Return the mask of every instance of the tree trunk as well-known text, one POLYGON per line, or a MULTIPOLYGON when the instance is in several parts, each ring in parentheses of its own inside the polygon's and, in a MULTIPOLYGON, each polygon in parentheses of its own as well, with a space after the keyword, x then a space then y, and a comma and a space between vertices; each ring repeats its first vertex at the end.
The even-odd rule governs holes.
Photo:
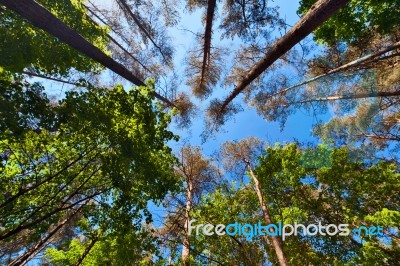
MULTIPOLYGON (((69 169, 71 167, 75 164, 77 163, 91 152, 95 149, 94 148, 89 150, 89 151, 82 154, 71 162, 65 166, 56 173, 41 181, 33 185, 26 189, 21 189, 14 195, 10 197, 0 205, 0 209, 11 203, 19 197, 22 196, 27 193, 50 181, 69 169)), ((89 162, 85 164, 83 168, 78 172, 78 175, 88 166, 91 161, 90 159, 89 162)))
MULTIPOLYGON (((116 45, 122 50, 126 53, 125 54, 132 58, 134 61, 141 65, 144 69, 150 73, 152 73, 152 71, 150 70, 143 64, 134 56, 128 51, 116 40, 109 34, 107 34, 107 36, 109 39, 111 41, 116 45)), ((93 11, 88 7, 89 6, 84 5, 85 7, 89 12, 90 13, 99 20, 105 25, 111 28, 111 26, 109 25, 100 17, 93 11)), ((94 23, 96 23, 93 19, 89 17, 94 23)))
MULTIPOLYGON (((50 12, 35 1, 31 0, 0 0, 0 3, 29 21, 35 26, 42 29, 52 35, 56 37, 65 43, 116 73, 137 86, 145 86, 144 82, 140 80, 122 65, 111 58, 98 48, 86 40, 79 34, 61 21, 50 12)), ((154 93, 155 97, 170 106, 174 104, 164 97, 155 92, 154 93)))
POLYGON ((87 246, 84 252, 78 260, 76 264, 74 265, 77 266, 81 265, 83 261, 89 253, 95 244, 98 240, 99 236, 96 236, 91 242, 88 247, 87 246))
POLYGON ((141 22, 138 16, 134 14, 125 0, 117 0, 117 2, 123 10, 127 10, 126 11, 137 25, 139 28, 152 43, 159 51, 166 63, 169 64, 171 63, 169 59, 165 56, 163 51, 161 47, 158 45, 150 34, 146 29, 145 27, 141 22))
POLYGON ((82 209, 89 201, 88 201, 82 205, 69 216, 66 218, 60 223, 52 230, 50 231, 46 237, 38 241, 36 244, 23 254, 10 263, 9 266, 17 266, 26 264, 30 258, 31 258, 36 254, 38 250, 40 250, 42 246, 46 244, 64 225, 82 209))
POLYGON ((283 94, 290 90, 310 83, 335 73, 342 72, 343 72, 353 67, 379 56, 384 54, 395 49, 400 48, 400 42, 396 42, 388 47, 382 49, 376 52, 360 58, 355 60, 336 68, 331 70, 324 74, 316 76, 307 80, 305 80, 292 86, 282 89, 277 92, 274 93, 267 96, 269 98, 275 96, 279 94, 283 94))
POLYGON ((190 264, 190 240, 189 231, 190 213, 192 206, 192 183, 190 178, 188 178, 187 181, 187 199, 185 211, 184 235, 182 251, 182 265, 185 266, 189 266, 190 264))
POLYGON ((29 229, 38 225, 42 222, 48 219, 52 216, 62 211, 70 209, 84 201, 89 200, 105 192, 106 191, 100 191, 93 194, 83 199, 79 199, 79 200, 67 206, 64 206, 69 200, 79 192, 79 190, 75 190, 64 202, 63 201, 61 206, 54 209, 44 215, 41 216, 35 220, 30 222, 26 222, 37 212, 41 210, 40 209, 44 206, 39 207, 39 210, 35 210, 35 212, 29 215, 28 216, 28 217, 23 219, 16 228, 12 229, 4 234, 0 236, 0 240, 3 240, 16 234, 20 232, 25 229, 29 229))
POLYGON ((389 141, 400 141, 400 137, 387 135, 369 134, 363 133, 361 134, 355 134, 354 136, 358 137, 362 137, 374 139, 389 141))
POLYGON ((257 62, 247 73, 228 97, 224 101, 219 111, 220 115, 224 113, 225 109, 232 100, 240 93, 254 80, 283 55, 302 40, 324 22, 334 15, 336 11, 346 4, 350 0, 320 0, 313 5, 310 9, 296 24, 291 30, 276 42, 260 61, 257 62))
POLYGON ((56 78, 51 77, 36 73, 35 73, 28 71, 23 71, 20 73, 30 76, 32 76, 40 78, 54 81, 66 84, 73 85, 79 87, 83 85, 77 82, 73 82, 56 78))
POLYGON ((377 97, 387 97, 400 96, 400 89, 399 91, 383 92, 360 93, 358 94, 339 95, 327 96, 329 97, 324 97, 309 99, 301 101, 291 102, 281 104, 279 105, 285 106, 314 102, 322 102, 327 101, 327 102, 339 100, 354 99, 372 98, 377 97))
MULTIPOLYGON (((252 178, 255 184, 255 188, 258 198, 260 205, 262 209, 264 219, 267 225, 272 223, 267 207, 262 194, 258 179, 254 173, 253 170, 251 163, 248 161, 246 161, 247 166, 249 170, 251 178, 252 178)), ((271 236, 272 244, 278 259, 279 265, 284 266, 289 266, 289 264, 283 251, 283 249, 281 241, 277 236, 271 236)), ((273 230, 272 227, 271 230, 273 230)))
POLYGON ((202 68, 201 73, 201 77, 200 86, 201 88, 204 84, 204 83, 206 72, 208 72, 208 68, 210 63, 211 45, 212 33, 212 25, 213 23, 216 4, 216 0, 210 0, 208 1, 206 22, 204 39, 203 58, 202 68))

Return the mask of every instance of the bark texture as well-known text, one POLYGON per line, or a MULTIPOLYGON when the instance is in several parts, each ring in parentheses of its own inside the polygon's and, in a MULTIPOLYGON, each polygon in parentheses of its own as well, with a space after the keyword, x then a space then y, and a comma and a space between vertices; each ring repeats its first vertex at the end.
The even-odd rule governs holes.
MULTIPOLYGON (((263 197, 258 179, 256 175, 254 173, 253 168, 250 162, 246 161, 247 168, 249 169, 250 175, 253 180, 255 184, 255 188, 260 205, 262 209, 264 219, 267 225, 272 223, 268 209, 264 200, 263 197)), ((282 243, 280 239, 276 236, 270 236, 273 248, 274 249, 280 266, 289 266, 289 264, 283 250, 282 243)))
POLYGON ((211 44, 212 34, 212 25, 214 20, 214 16, 216 4, 216 0, 209 0, 208 2, 207 13, 205 31, 204 38, 203 59, 202 65, 201 76, 200 86, 205 86, 204 84, 205 76, 208 71, 208 67, 210 62, 211 44))
MULTIPOLYGON (((143 86, 146 84, 131 73, 131 72, 122 65, 111 58, 98 48, 86 40, 79 34, 61 21, 45 8, 33 0, 0 0, 0 3, 29 21, 35 26, 46 31, 68 45, 89 57, 129 81, 138 86, 143 86)), ((170 106, 174 104, 164 97, 155 92, 155 97, 170 106)))

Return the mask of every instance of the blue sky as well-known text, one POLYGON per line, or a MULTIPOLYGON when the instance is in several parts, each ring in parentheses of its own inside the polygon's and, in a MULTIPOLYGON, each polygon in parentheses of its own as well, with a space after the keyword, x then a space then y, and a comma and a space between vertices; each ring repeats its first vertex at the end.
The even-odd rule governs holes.
MULTIPOLYGON (((265 121, 261 116, 257 114, 254 108, 249 108, 246 104, 242 104, 244 110, 236 115, 224 125, 221 131, 203 143, 200 136, 204 129, 204 110, 208 103, 207 101, 202 102, 196 101, 199 106, 198 116, 193 118, 192 125, 190 128, 182 130, 177 128, 172 124, 170 129, 182 137, 180 143, 170 142, 174 151, 178 151, 184 142, 193 145, 201 146, 206 155, 210 155, 219 148, 222 143, 229 140, 239 140, 251 136, 257 137, 271 143, 279 142, 281 143, 290 142, 295 139, 301 141, 315 141, 316 139, 311 137, 311 130, 313 125, 321 119, 326 121, 330 115, 320 115, 315 117, 302 110, 298 110, 296 114, 289 116, 283 131, 281 132, 278 123, 265 121)), ((181 77, 179 90, 188 92, 191 90, 185 85, 184 72, 184 62, 188 51, 194 47, 195 42, 193 34, 187 30, 198 33, 203 33, 205 27, 201 22, 201 16, 205 10, 198 10, 192 14, 182 10, 181 22, 175 27, 169 29, 169 34, 173 41, 175 49, 174 60, 176 74, 181 77)), ((285 19, 287 24, 293 25, 300 19, 296 13, 298 6, 298 1, 275 0, 270 2, 272 6, 276 5, 280 7, 279 10, 281 17, 285 19)), ((34 79, 43 83, 50 95, 57 97, 62 97, 66 91, 72 87, 61 83, 45 81, 41 79, 34 79)), ((212 44, 213 46, 224 45, 234 46, 238 47, 239 43, 237 40, 220 40, 215 29, 212 44)), ((222 98, 227 95, 232 88, 225 89, 216 86, 214 94, 209 98, 222 98)), ((94 0, 92 2, 108 9, 115 7, 114 1, 94 0)), ((103 82, 110 83, 114 81, 110 75, 109 71, 102 75, 103 82)), ((123 85, 128 88, 132 85, 123 81, 123 85)), ((233 102, 242 103, 240 96, 233 102)), ((291 84, 295 84, 298 80, 293 80, 291 84)))
MULTIPOLYGON (((328 115, 322 115, 315 117, 302 110, 298 110, 296 114, 289 116, 283 131, 280 131, 280 125, 276 122, 267 122, 261 116, 257 114, 254 108, 250 108, 243 104, 244 110, 237 114, 224 125, 220 132, 209 138, 204 144, 200 135, 204 130, 204 110, 208 103, 207 101, 202 102, 196 101, 199 105, 200 110, 199 115, 193 118, 191 127, 183 130, 176 128, 174 124, 171 125, 171 130, 176 134, 180 135, 181 139, 178 143, 174 142, 169 143, 175 152, 178 152, 184 143, 189 143, 196 146, 201 146, 205 155, 210 156, 219 149, 220 145, 225 141, 240 140, 249 136, 257 137, 272 144, 277 142, 282 143, 291 142, 295 140, 302 141, 318 141, 311 136, 311 130, 314 124, 318 122, 318 118, 326 121, 329 117, 328 115)), ((198 10, 190 14, 184 11, 178 26, 168 31, 173 40, 175 49, 174 62, 176 68, 175 70, 181 78, 184 74, 184 62, 187 51, 195 45, 193 33, 183 29, 188 29, 193 32, 203 33, 204 26, 201 22, 201 17, 204 10, 198 10)), ((300 19, 296 13, 298 2, 292 1, 279 0, 272 3, 274 5, 280 6, 280 11, 281 17, 285 19, 287 24, 293 25, 300 19)), ((34 79, 42 81, 50 95, 57 97, 62 97, 65 91, 72 88, 70 86, 59 83, 44 81, 40 79, 34 79)), ((219 37, 214 34, 212 44, 214 46, 222 45, 237 46, 240 44, 235 40, 226 40, 220 41, 219 37)), ((210 98, 222 98, 227 95, 232 88, 224 89, 221 87, 216 87, 215 92, 210 98)), ((110 83, 114 81, 111 77, 108 70, 102 77, 106 83, 110 83)), ((102 2, 106 8, 112 8, 111 1, 95 0, 95 3, 102 2)), ((162 208, 156 208, 152 206, 151 210, 155 212, 156 217, 163 214, 162 208)), ((185 81, 182 77, 180 90, 189 91, 190 89, 185 86, 185 81)), ((237 97, 235 103, 241 103, 241 97, 237 97)), ((130 83, 122 82, 128 88, 130 83)), ((298 80, 293 80, 291 84, 295 84, 298 80)))
MULTIPOLYGON (((244 110, 238 113, 223 126, 220 132, 209 138, 203 143, 201 135, 204 130, 204 109, 208 106, 208 101, 196 101, 199 105, 200 111, 197 116, 193 118, 191 127, 187 129, 179 129, 172 125, 170 129, 181 137, 179 143, 173 142, 168 143, 177 153, 183 144, 189 144, 195 146, 200 146, 206 156, 212 156, 213 153, 219 150, 220 145, 226 141, 239 140, 250 136, 257 137, 272 144, 277 142, 282 143, 292 142, 296 140, 303 142, 308 141, 318 142, 318 140, 310 135, 312 128, 320 119, 325 121, 329 118, 329 114, 321 115, 315 117, 303 110, 299 110, 293 115, 289 117, 282 132, 278 122, 268 122, 264 118, 257 114, 255 109, 242 104, 244 110)), ((204 26, 200 23, 203 10, 200 10, 191 14, 184 14, 179 25, 174 29, 169 31, 174 40, 176 51, 174 62, 176 67, 176 71, 180 76, 184 75, 184 62, 187 51, 194 46, 193 33, 181 29, 188 29, 193 32, 200 33, 204 32, 204 26)), ((293 25, 300 19, 296 13, 299 2, 280 0, 273 3, 280 6, 280 13, 282 17, 286 19, 286 24, 293 25)), ((166 214, 165 209, 150 204, 150 209, 153 214, 154 223, 157 227, 162 224, 162 216, 166 214)), ((220 41, 219 38, 214 36, 212 42, 212 46, 223 45, 239 46, 239 42, 226 40, 220 41)), ((221 87, 216 87, 214 93, 210 98, 222 98, 228 94, 232 88, 224 89, 221 87)), ((189 93, 190 88, 185 87, 184 78, 181 83, 181 89, 189 93)), ((235 99, 235 103, 243 103, 240 96, 235 99)), ((298 80, 293 80, 292 84, 298 83, 298 80)))
MULTIPOLYGON (((224 125, 221 131, 203 143, 200 136, 204 129, 204 116, 200 115, 193 119, 190 129, 180 130, 173 126, 172 130, 181 136, 181 142, 171 144, 175 151, 179 150, 183 141, 192 145, 197 145, 202 147, 203 151, 206 155, 210 155, 219 148, 223 142, 231 140, 239 140, 251 136, 257 137, 272 143, 278 142, 283 143, 292 141, 295 139, 301 141, 317 141, 311 135, 311 130, 313 126, 320 119, 325 120, 329 117, 326 115, 314 117, 303 110, 300 110, 295 114, 289 117, 282 133, 278 123, 265 121, 261 116, 257 114, 254 108, 250 108, 243 103, 244 110, 236 115, 224 125)), ((176 49, 175 60, 176 72, 184 74, 183 64, 187 51, 194 46, 193 33, 182 29, 188 29, 193 32, 200 33, 204 32, 204 25, 200 24, 202 14, 205 10, 199 10, 191 14, 184 13, 179 24, 175 29, 171 29, 170 33, 174 40, 176 49)), ((280 11, 281 17, 285 19, 287 24, 293 25, 300 19, 296 13, 298 6, 298 2, 292 1, 279 0, 273 1, 272 5, 280 6, 280 11)), ((212 46, 225 45, 237 46, 240 44, 236 41, 223 40, 222 43, 218 36, 214 36, 212 42, 212 46)), ((223 89, 217 87, 211 98, 217 97, 221 98, 227 95, 232 88, 223 89)), ((207 101, 199 102, 199 108, 203 110, 208 105, 207 101)), ((189 91, 191 88, 186 88, 183 80, 182 85, 184 91, 189 91)), ((241 97, 235 98, 235 103, 241 103, 241 97)), ((291 82, 295 84, 297 80, 291 82)))

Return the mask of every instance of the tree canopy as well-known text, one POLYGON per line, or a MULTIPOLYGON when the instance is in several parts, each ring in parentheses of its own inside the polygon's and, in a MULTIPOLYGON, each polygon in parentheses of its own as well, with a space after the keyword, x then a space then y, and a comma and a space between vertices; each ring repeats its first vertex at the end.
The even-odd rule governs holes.
POLYGON ((400 4, 399 0, 303 0, 295 2, 256 0, 115 0, 111 1, 89 0, 0 0, 0 264, 11 265, 282 265, 397 265, 400 260, 400 235, 399 108, 400 4), (246 123, 238 125, 234 120, 242 115, 246 123), (303 124, 311 125, 304 134, 303 124), (287 135, 287 123, 292 133, 287 135))

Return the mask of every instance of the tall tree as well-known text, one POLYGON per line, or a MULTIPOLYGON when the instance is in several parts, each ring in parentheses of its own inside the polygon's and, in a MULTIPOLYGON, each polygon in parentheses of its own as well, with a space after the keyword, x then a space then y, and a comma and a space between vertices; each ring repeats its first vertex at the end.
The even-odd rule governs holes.
MULTIPOLYGON (((259 150, 260 145, 260 141, 254 138, 249 138, 238 142, 227 142, 223 144, 223 155, 228 162, 226 163, 231 166, 237 164, 244 164, 254 184, 254 189, 256 192, 260 207, 262 211, 263 217, 267 225, 273 223, 272 218, 270 214, 270 210, 267 208, 267 204, 265 200, 265 197, 262 192, 259 179, 254 172, 254 167, 252 161, 254 161, 256 155, 259 150)), ((272 247, 274 248, 275 254, 280 265, 289 265, 289 262, 285 253, 281 240, 276 236, 271 236, 272 247)))
MULTIPOLYGON (((397 30, 398 24, 396 19, 400 14, 400 3, 397 1, 376 1, 374 0, 366 1, 353 0, 335 15, 315 31, 315 39, 319 42, 330 45, 340 42, 356 44, 360 44, 366 41, 377 33, 383 35, 391 34, 392 32, 397 30)), ((314 0, 301 0, 298 14, 305 14, 316 1, 314 0)))
POLYGON ((186 83, 193 88, 192 89, 194 96, 201 98, 205 98, 209 96, 212 91, 212 86, 215 86, 219 79, 221 74, 220 67, 217 65, 221 55, 216 50, 215 55, 211 56, 212 29, 214 21, 214 17, 216 12, 216 0, 211 0, 207 2, 205 17, 205 27, 204 34, 198 39, 203 41, 203 45, 201 51, 202 56, 196 56, 194 51, 188 61, 188 72, 189 79, 186 83))
POLYGON ((321 147, 310 150, 315 152, 315 157, 295 144, 271 147, 259 158, 259 163, 255 170, 256 174, 263 177, 261 181, 261 189, 270 203, 271 215, 280 219, 284 223, 289 224, 300 223, 309 225, 318 221, 323 225, 332 224, 349 224, 349 230, 362 226, 381 225, 383 238, 376 236, 361 234, 357 235, 353 230, 348 236, 321 234, 313 236, 301 234, 285 239, 285 247, 293 251, 287 253, 291 260, 305 264, 318 264, 323 263, 334 264, 335 262, 364 265, 386 261, 387 265, 391 265, 398 259, 399 253, 396 247, 399 240, 397 233, 391 234, 391 228, 398 219, 398 205, 396 189, 399 185, 398 178, 398 173, 394 164, 382 162, 372 164, 351 158, 351 151, 346 148, 336 149, 325 149, 321 147))
POLYGON ((204 156, 199 147, 183 146, 178 154, 179 164, 175 171, 178 176, 182 179, 184 186, 182 195, 178 195, 169 200, 170 209, 168 216, 164 234, 170 234, 174 238, 178 237, 180 232, 182 232, 182 246, 181 259, 182 265, 190 265, 191 257, 190 255, 192 247, 190 241, 189 225, 191 218, 191 213, 200 200, 201 196, 207 192, 212 191, 215 186, 219 181, 220 172, 211 159, 204 156), (174 202, 177 204, 172 204, 174 202))
MULTIPOLYGON (((241 184, 225 182, 217 186, 215 191, 208 193, 202 198, 197 207, 193 212, 192 219, 196 220, 196 224, 211 224, 215 226, 218 224, 222 224, 226 225, 235 223, 246 224, 257 224, 259 217, 259 206, 257 197, 251 187, 241 184)), ((195 261, 199 263, 207 263, 210 257, 212 262, 218 265, 262 265, 268 261, 265 255, 265 250, 271 248, 264 238, 255 235, 250 239, 249 235, 244 234, 231 236, 232 235, 224 235, 215 237, 204 235, 200 232, 191 236, 193 250, 192 251, 195 261), (203 250, 208 252, 202 252, 203 250)))
MULTIPOLYGON (((89 220, 92 226, 113 232, 134 226, 131 222, 140 223, 144 212, 147 221, 151 219, 146 206, 148 200, 161 201, 169 191, 176 190, 179 183, 172 170, 176 160, 164 142, 176 138, 167 128, 170 119, 169 115, 158 110, 153 104, 152 92, 154 84, 147 87, 136 88, 127 92, 120 86, 111 90, 95 88, 80 92, 69 92, 64 100, 59 103, 50 105, 44 94, 34 93, 28 89, 26 99, 34 99, 27 105, 28 109, 19 103, 22 99, 5 96, 16 102, 9 107, 16 108, 17 120, 5 121, 1 133, 1 167, 0 224, 3 229, 0 233, 0 241, 5 245, 23 237, 27 242, 26 247, 31 248, 24 255, 17 259, 18 263, 26 262, 34 251, 46 244, 41 239, 48 241, 56 232, 52 225, 57 224, 63 225, 62 221, 78 210, 89 220)), ((3 254, 18 253, 22 250, 11 249, 3 254)), ((13 87, 24 86, 15 83, 13 87)))
MULTIPOLYGON (((9 9, 1 7, 0 31, 2 38, 0 44, 0 50, 2 55, 0 59, 0 66, 8 71, 21 73, 24 69, 29 68, 34 69, 34 72, 50 75, 59 75, 66 77, 70 72, 73 69, 86 73, 94 72, 95 73, 101 70, 100 64, 88 58, 74 49, 66 45, 55 37, 40 29, 36 28, 9 9)), ((104 52, 106 52, 107 39, 106 38, 106 29, 86 19, 85 10, 82 5, 82 1, 73 1, 66 2, 60 5, 58 1, 48 0, 38 2, 53 13, 57 15, 60 20, 104 52)), ((17 0, 13 4, 20 4, 17 0)))
MULTIPOLYGON (((283 88, 269 95, 265 95, 265 97, 270 97, 281 94, 285 94, 289 91, 304 85, 317 81, 335 73, 346 72, 364 63, 375 63, 381 60, 385 60, 389 57, 385 54, 393 50, 400 48, 400 41, 393 44, 383 48, 375 52, 362 57, 330 70, 326 71, 326 73, 321 74, 306 80, 300 82, 287 88, 283 88), (384 58, 380 58, 381 54, 386 56, 384 58)), ((397 53, 393 53, 389 58, 397 55, 397 53)), ((362 66, 361 65, 362 69, 368 66, 362 66)))
POLYGON ((190 264, 190 253, 189 226, 194 199, 200 197, 201 193, 212 187, 212 184, 216 182, 218 176, 216 167, 211 162, 209 159, 203 157, 198 147, 193 148, 191 147, 185 147, 181 149, 180 156, 181 165, 177 170, 178 174, 183 177, 186 187, 186 200, 184 224, 184 233, 182 249, 182 264, 186 266, 190 264))
POLYGON ((223 124, 224 120, 223 117, 228 109, 228 106, 237 95, 243 91, 246 87, 248 85, 277 60, 313 31, 349 1, 345 0, 341 1, 321 0, 313 5, 309 12, 300 19, 292 29, 276 42, 268 51, 261 60, 260 60, 249 70, 247 72, 245 76, 239 80, 231 94, 226 99, 221 102, 213 102, 209 110, 208 115, 218 124, 223 124))
MULTIPOLYGON (((136 85, 146 85, 122 65, 115 61, 98 48, 86 40, 80 35, 62 22, 50 12, 33 0, 24 0, 14 1, 2 0, 0 3, 4 5, 28 20, 35 26, 40 28, 48 32, 67 44, 113 71, 136 85)), ((164 97, 155 92, 156 99, 157 98, 170 106, 174 104, 164 97)))

